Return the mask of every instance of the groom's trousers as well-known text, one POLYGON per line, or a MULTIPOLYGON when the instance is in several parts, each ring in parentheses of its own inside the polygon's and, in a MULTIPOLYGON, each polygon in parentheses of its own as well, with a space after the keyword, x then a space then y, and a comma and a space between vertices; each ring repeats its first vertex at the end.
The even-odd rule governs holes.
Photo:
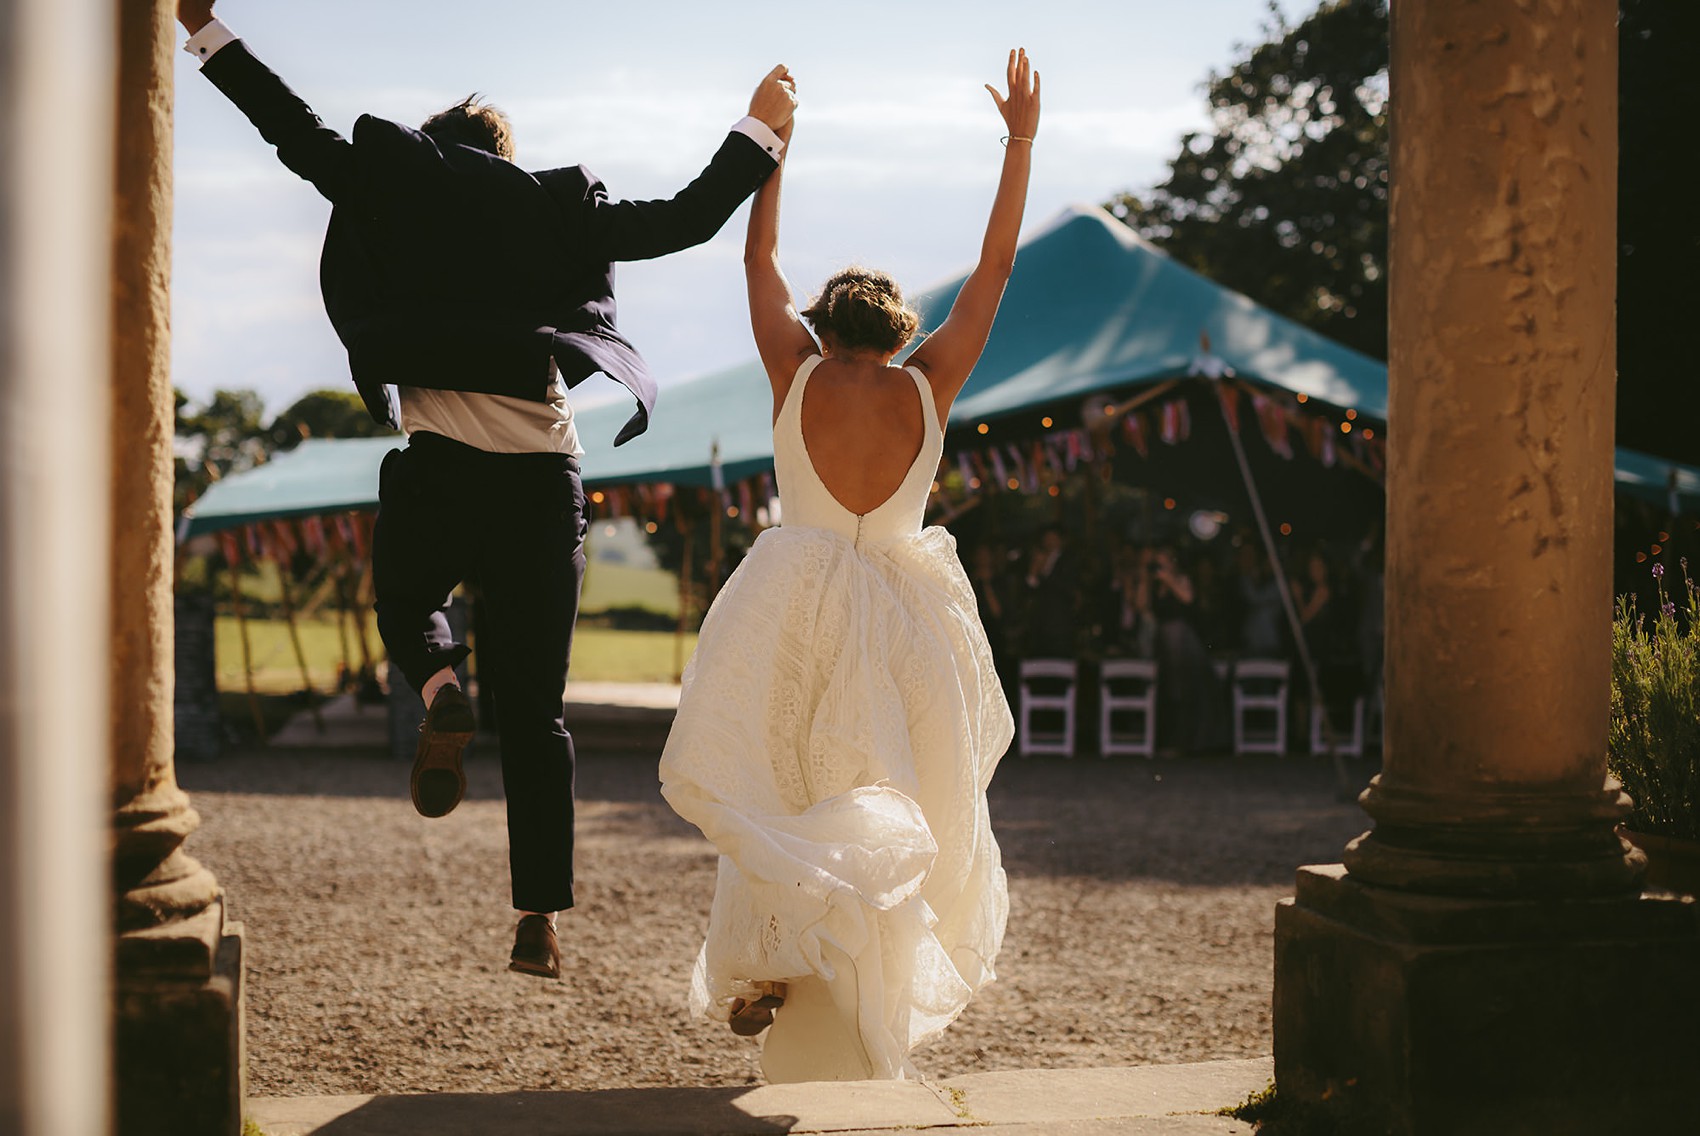
POLYGON ((572 875, 574 748, 564 721, 564 689, 585 564, 584 541, 588 523, 577 461, 569 455, 549 453, 495 454, 431 433, 415 432, 406 447, 385 456, 380 475, 380 506, 374 535, 373 566, 378 626, 392 665, 418 690, 439 669, 459 663, 470 651, 454 641, 445 614, 455 585, 469 581, 482 592, 474 630, 479 682, 487 684, 495 705, 507 808, 513 905, 520 910, 547 912, 573 907, 572 875))

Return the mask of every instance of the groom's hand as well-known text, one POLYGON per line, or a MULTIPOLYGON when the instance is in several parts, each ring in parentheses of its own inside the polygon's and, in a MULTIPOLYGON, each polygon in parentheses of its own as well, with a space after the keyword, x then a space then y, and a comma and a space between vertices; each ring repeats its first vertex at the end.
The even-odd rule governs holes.
POLYGON ((191 36, 198 32, 214 18, 214 0, 178 0, 177 12, 178 19, 191 36))
POLYGON ((752 96, 749 108, 749 115, 760 120, 776 132, 780 132, 790 123, 797 104, 794 80, 786 66, 782 64, 777 66, 762 79, 752 96))

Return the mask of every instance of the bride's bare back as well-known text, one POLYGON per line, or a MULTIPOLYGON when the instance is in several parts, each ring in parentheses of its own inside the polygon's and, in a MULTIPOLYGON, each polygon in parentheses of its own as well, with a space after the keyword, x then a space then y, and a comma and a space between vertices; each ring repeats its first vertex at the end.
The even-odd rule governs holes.
POLYGON ((815 367, 804 390, 800 414, 804 444, 817 476, 840 505, 855 514, 867 514, 885 503, 902 484, 922 447, 924 435, 923 411, 914 378, 902 367, 827 357, 815 367))

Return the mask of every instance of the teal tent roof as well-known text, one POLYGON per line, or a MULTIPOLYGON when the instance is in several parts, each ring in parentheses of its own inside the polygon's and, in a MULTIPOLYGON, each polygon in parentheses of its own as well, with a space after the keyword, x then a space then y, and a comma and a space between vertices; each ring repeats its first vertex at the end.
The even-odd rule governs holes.
MULTIPOLYGON (((1002 417, 1036 405, 1184 376, 1200 354, 1199 333, 1209 333, 1212 353, 1241 377, 1288 390, 1385 422, 1388 400, 1386 364, 1346 348, 1172 261, 1100 208, 1071 208, 1023 243, 987 348, 952 410, 952 426, 1002 417)), ((770 389, 758 361, 663 388, 655 422, 648 432, 617 450, 610 442, 631 411, 625 399, 584 408, 577 415, 587 485, 666 481, 704 485, 711 483, 711 447, 717 443, 726 481, 772 468, 770 389)), ((185 536, 258 519, 376 506, 378 463, 396 439, 312 440, 262 466, 217 483, 189 510, 185 536)), ((1616 466, 1620 490, 1666 502, 1673 468, 1685 510, 1700 509, 1700 471, 1619 449, 1616 466)), ((948 311, 964 279, 959 276, 914 298, 926 328, 935 327, 948 311)))

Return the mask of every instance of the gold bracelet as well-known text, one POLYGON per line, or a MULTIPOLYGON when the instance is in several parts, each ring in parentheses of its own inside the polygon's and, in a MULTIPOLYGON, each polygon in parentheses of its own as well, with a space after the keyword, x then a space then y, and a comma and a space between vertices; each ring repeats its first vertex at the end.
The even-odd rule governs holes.
POLYGON ((1023 136, 1005 136, 1000 139, 1000 143, 1007 148, 1008 144, 1013 141, 1018 142, 1026 142, 1030 144, 1034 144, 1034 138, 1023 136))

